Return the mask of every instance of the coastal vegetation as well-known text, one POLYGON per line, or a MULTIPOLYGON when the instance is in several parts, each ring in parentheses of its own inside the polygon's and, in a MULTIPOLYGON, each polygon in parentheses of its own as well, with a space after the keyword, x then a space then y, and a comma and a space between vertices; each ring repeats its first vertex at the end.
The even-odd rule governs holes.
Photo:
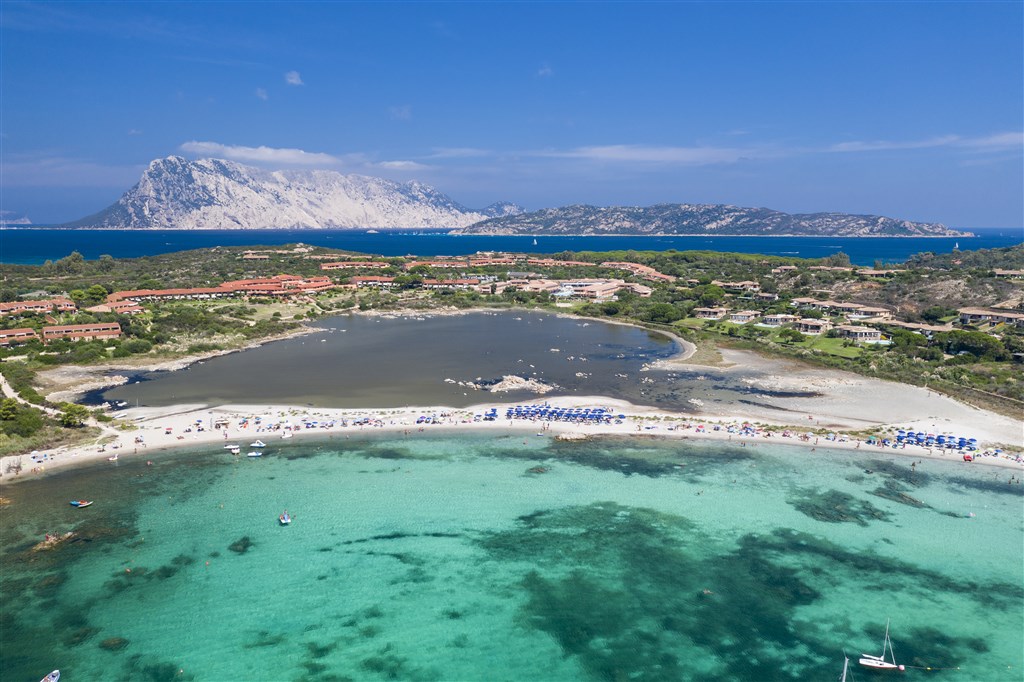
MULTIPOLYGON (((140 258, 87 260, 78 253, 38 266, 0 265, 0 300, 6 303, 65 298, 71 302, 66 309, 7 312, 1 326, 31 331, 30 336, 0 349, 0 369, 18 395, 30 404, 47 406, 34 373, 60 365, 125 364, 142 367, 164 359, 226 351, 299 331, 304 321, 349 311, 527 307, 632 323, 674 333, 698 343, 712 359, 714 345, 738 347, 923 386, 1017 416, 1024 404, 1019 360, 1024 357, 1024 319, 963 323, 958 313, 968 306, 987 306, 1011 313, 1024 307, 1024 246, 940 255, 920 253, 899 266, 854 268, 843 253, 817 260, 703 251, 566 252, 540 258, 514 254, 481 254, 479 259, 380 258, 300 244, 281 247, 211 248, 140 258), (327 286, 308 291, 256 293, 215 289, 231 282, 269 281, 284 274, 301 281, 324 280, 327 286), (590 298, 551 288, 531 288, 530 281, 562 283, 575 280, 623 283, 613 295, 590 298), (45 325, 84 325, 92 323, 116 323, 120 332, 97 338, 44 337, 45 325), (877 312, 869 322, 881 342, 865 343, 842 335, 849 311, 858 307, 877 312), (821 333, 807 334, 791 325, 758 324, 772 314, 823 322, 821 333), (218 295, 192 296, 182 290, 214 288, 218 295), (751 320, 729 321, 728 311, 750 313, 751 320), (321 267, 347 260, 355 261, 339 270, 321 267), (123 298, 138 291, 151 291, 152 297, 123 298), (128 302, 131 309, 112 307, 111 302, 128 302)), ((16 407, 3 420, 3 433, 11 437, 77 421, 30 414, 31 407, 16 407)))

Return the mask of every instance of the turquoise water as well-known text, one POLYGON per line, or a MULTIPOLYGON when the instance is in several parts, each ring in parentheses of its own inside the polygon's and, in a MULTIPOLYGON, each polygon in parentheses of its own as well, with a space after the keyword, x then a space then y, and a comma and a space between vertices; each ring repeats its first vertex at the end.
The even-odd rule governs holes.
POLYGON ((0 679, 33 682, 57 666, 64 680, 536 680, 837 679, 844 653, 879 653, 888 617, 897 660, 908 665, 962 670, 908 671, 907 680, 1020 680, 1024 666, 1024 486, 1007 484, 1008 470, 904 458, 865 459, 853 453, 615 438, 573 443, 491 433, 307 441, 275 448, 260 460, 236 459, 218 448, 161 455, 151 466, 132 458, 6 487, 3 511, 0 634, 0 679), (28 551, 44 532, 73 529, 79 539, 48 552, 28 551), (72 510, 67 499, 96 499, 89 509, 72 510), (276 516, 287 507, 295 521, 280 528, 276 516))

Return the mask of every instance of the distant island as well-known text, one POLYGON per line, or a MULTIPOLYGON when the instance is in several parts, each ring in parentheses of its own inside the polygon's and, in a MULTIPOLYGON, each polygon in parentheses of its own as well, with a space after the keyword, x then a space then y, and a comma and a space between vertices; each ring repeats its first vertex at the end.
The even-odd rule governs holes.
POLYGON ((855 215, 840 213, 789 214, 765 208, 748 208, 717 204, 661 204, 648 207, 599 207, 587 205, 576 205, 487 219, 454 231, 459 234, 501 235, 670 236, 829 236, 856 237, 945 237, 974 236, 970 233, 951 229, 942 224, 916 222, 873 215, 855 215))
POLYGON ((481 209, 471 209, 461 205, 432 187, 418 182, 397 183, 386 179, 324 170, 294 170, 270 171, 222 159, 191 160, 176 156, 151 161, 136 185, 111 206, 98 213, 58 227, 124 229, 248 229, 341 228, 363 229, 454 228, 467 226, 485 219, 524 211, 520 206, 507 202, 499 202, 481 209))
POLYGON ((173 156, 152 161, 138 182, 114 204, 96 214, 58 227, 122 229, 400 229, 451 228, 453 234, 499 235, 662 236, 705 235, 731 236, 968 237, 971 233, 951 229, 941 224, 916 222, 880 216, 836 213, 789 214, 765 208, 748 208, 715 204, 660 204, 648 207, 603 207, 575 205, 529 212, 512 202, 498 202, 481 209, 469 209, 434 188, 418 182, 397 183, 386 179, 321 170, 270 171, 220 159, 189 160, 173 156))

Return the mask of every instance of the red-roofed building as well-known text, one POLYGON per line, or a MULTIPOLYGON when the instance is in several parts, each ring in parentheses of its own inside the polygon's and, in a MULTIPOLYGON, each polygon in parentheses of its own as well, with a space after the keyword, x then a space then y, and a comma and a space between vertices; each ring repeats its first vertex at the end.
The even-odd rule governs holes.
POLYGON ((423 288, 432 289, 445 289, 450 288, 463 289, 467 289, 475 287, 480 284, 480 279, 451 279, 447 280, 427 279, 423 279, 422 284, 423 288))
POLYGON ((122 333, 119 323, 93 323, 87 324, 48 326, 42 328, 44 342, 61 339, 84 340, 107 337, 119 337, 122 333))
POLYGON ((676 277, 664 274, 648 266, 640 264, 628 262, 602 262, 601 267, 624 270, 628 271, 637 276, 652 281, 676 281, 676 277))
POLYGON ((270 278, 258 278, 225 282, 217 287, 207 287, 180 289, 139 290, 116 292, 108 296, 107 301, 108 306, 123 301, 158 300, 185 300, 218 298, 239 295, 289 295, 314 293, 334 288, 334 284, 327 275, 308 278, 292 275, 280 274, 270 278))
POLYGON ((37 332, 31 328, 18 328, 16 329, 8 329, 0 330, 0 346, 7 346, 26 342, 38 338, 37 332))
POLYGON ((56 309, 58 312, 72 312, 77 309, 76 305, 72 300, 65 298, 53 298, 55 299, 33 300, 6 302, 0 303, 0 315, 19 314, 28 312, 41 313, 48 313, 56 309))
POLYGON ((358 287, 372 286, 377 287, 388 288, 394 286, 394 277, 380 276, 364 276, 362 277, 354 277, 350 278, 350 282, 358 287))
POLYGON ((391 267, 390 263, 379 261, 340 261, 336 262, 327 262, 320 265, 320 270, 349 269, 357 269, 361 268, 374 269, 381 269, 391 267))

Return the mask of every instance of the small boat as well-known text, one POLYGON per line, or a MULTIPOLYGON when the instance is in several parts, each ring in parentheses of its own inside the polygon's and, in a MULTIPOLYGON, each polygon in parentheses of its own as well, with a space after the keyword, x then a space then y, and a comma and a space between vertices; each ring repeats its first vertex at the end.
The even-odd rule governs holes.
POLYGON ((60 670, 54 670, 43 678, 40 682, 57 682, 60 678, 60 670))
POLYGON ((264 443, 260 440, 257 440, 250 444, 250 447, 257 448, 261 448, 266 447, 266 444, 264 443))
POLYGON ((107 458, 107 461, 115 462, 118 461, 118 455, 116 452, 115 454, 107 458))
POLYGON ((256 458, 261 457, 263 456, 263 452, 258 450, 254 450, 247 453, 247 457, 252 458, 256 458))
POLYGON ((294 437, 291 431, 284 431, 282 434, 282 439, 286 439, 294 437))
POLYGON ((292 519, 286 509, 279 517, 279 522, 282 526, 291 524, 292 519))
POLYGON ((880 656, 876 656, 867 654, 863 654, 859 660, 859 664, 866 667, 878 670, 895 670, 904 671, 906 666, 896 664, 895 657, 891 641, 889 637, 889 621, 887 620, 885 635, 883 645, 883 650, 880 656), (886 658, 887 652, 891 658, 891 661, 886 658))
POLYGON ((70 505, 77 508, 82 508, 87 507, 93 504, 93 501, 81 500, 71 500, 70 505))

